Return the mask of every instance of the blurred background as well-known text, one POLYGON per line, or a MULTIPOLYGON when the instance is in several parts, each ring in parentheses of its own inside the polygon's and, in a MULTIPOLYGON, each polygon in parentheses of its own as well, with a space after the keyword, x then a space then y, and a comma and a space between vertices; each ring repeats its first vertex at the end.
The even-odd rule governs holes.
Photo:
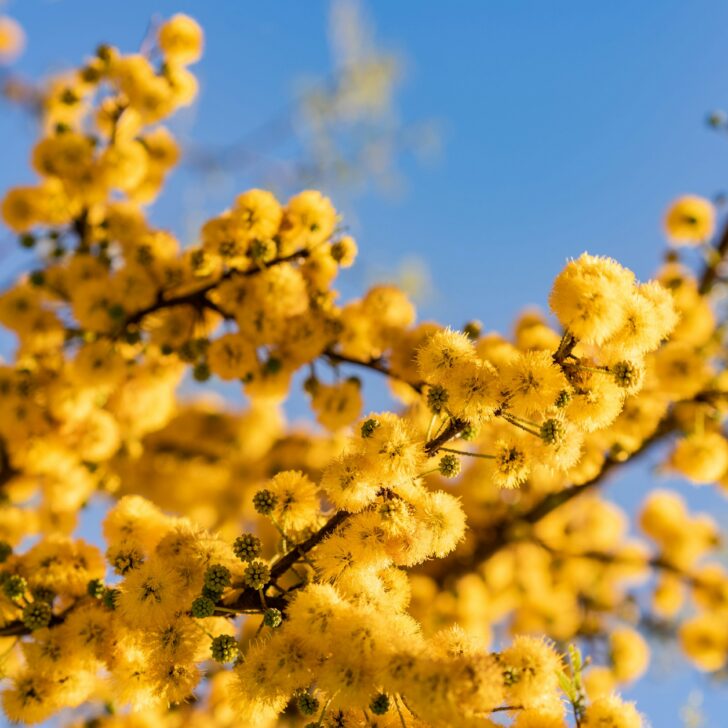
MULTIPOLYGON (((182 11, 196 17, 207 33, 204 59, 194 68, 202 88, 197 104, 174 118, 172 128, 181 138, 186 157, 152 212, 152 221, 191 243, 202 220, 227 208, 235 194, 251 186, 267 186, 283 197, 310 185, 326 191, 359 242, 360 258, 339 284, 344 297, 357 296, 373 281, 396 280, 416 299, 420 317, 459 327, 472 318, 503 333, 526 304, 544 306, 553 278, 567 259, 584 251, 613 256, 646 280, 659 264, 665 247, 660 221, 669 202, 683 192, 719 199, 727 180, 728 134, 705 123, 709 112, 728 104, 727 4, 719 0, 620 2, 610 3, 462 0, 457 3, 373 0, 280 0, 274 3, 143 0, 92 3, 85 0, 15 0, 0 7, 22 25, 27 36, 25 51, 6 73, 31 81, 75 65, 104 41, 128 51, 137 48, 157 19, 182 11)), ((627 692, 656 727, 725 728, 728 681, 703 677, 676 660, 678 653, 669 637, 651 641, 654 654, 651 672, 627 692)), ((33 179, 27 156, 37 130, 31 113, 5 102, 0 108, 0 190, 33 179)), ((645 459, 623 471, 605 491, 618 502, 633 510, 657 474, 645 459)), ((697 489, 672 479, 669 484, 728 528, 728 502, 715 488, 697 489)), ((32 263, 7 231, 0 234, 0 279, 4 285, 32 263)), ((81 532, 91 539, 99 533, 92 508, 81 532)), ((295 419, 304 413, 303 399, 293 398, 288 415, 295 419)), ((9 354, 13 341, 0 335, 0 353, 9 354)), ((372 383, 370 403, 387 396, 372 383)), ((220 390, 236 404, 232 390, 220 390)))

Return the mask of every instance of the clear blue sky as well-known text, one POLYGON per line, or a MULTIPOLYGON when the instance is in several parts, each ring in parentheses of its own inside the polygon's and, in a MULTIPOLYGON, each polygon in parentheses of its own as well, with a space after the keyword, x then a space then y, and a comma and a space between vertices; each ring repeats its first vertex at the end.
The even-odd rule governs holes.
MULTIPOLYGON (((464 0, 448 3, 420 0, 377 0, 366 4, 382 44, 405 53, 408 75, 397 102, 404 121, 435 117, 443 123, 444 149, 438 164, 424 167, 406 159, 401 164, 409 183, 406 194, 394 202, 372 193, 355 199, 341 194, 360 243, 362 268, 394 268, 412 253, 428 262, 438 291, 422 307, 422 315, 455 325, 477 317, 489 328, 505 329, 525 303, 544 304, 552 279, 568 257, 587 251, 614 256, 646 279, 658 264, 663 244, 659 220, 670 199, 687 191, 710 196, 725 189, 728 141, 704 127, 705 112, 728 104, 728 2, 653 0, 610 3, 464 0)), ((151 14, 184 11, 196 17, 207 31, 206 58, 196 68, 202 83, 201 104, 180 122, 186 133, 202 144, 230 142, 272 116, 289 98, 300 75, 326 75, 330 61, 326 32, 328 3, 311 0, 262 2, 17 0, 6 7, 25 27, 30 43, 17 68, 31 76, 72 65, 102 39, 130 51, 138 45, 151 14)), ((691 689, 704 688, 708 727, 725 728, 728 687, 711 687, 685 669, 656 669, 630 693, 658 728, 679 726, 678 712, 691 689)), ((26 160, 33 128, 21 115, 3 109, 0 115, 0 189, 29 177, 26 160)), ((181 232, 191 182, 183 172, 155 212, 156 221, 181 232)), ((638 465, 612 491, 626 505, 638 502, 647 485, 648 470, 638 465)), ((695 503, 728 522, 726 502, 711 489, 689 490, 678 485, 695 503)), ((15 254, 3 256, 3 278, 24 260, 15 254)), ((353 273, 351 289, 361 284, 361 275, 353 273)), ((328 190, 336 203, 337 189, 328 190)))

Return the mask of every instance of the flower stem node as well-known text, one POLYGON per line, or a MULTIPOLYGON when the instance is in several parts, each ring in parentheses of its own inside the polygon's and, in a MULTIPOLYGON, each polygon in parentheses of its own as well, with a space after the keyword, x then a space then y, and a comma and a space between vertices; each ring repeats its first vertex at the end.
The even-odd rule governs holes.
POLYGON ((236 639, 229 635, 220 635, 213 638, 211 645, 211 655, 214 660, 221 663, 228 663, 235 660, 239 653, 239 648, 236 639))

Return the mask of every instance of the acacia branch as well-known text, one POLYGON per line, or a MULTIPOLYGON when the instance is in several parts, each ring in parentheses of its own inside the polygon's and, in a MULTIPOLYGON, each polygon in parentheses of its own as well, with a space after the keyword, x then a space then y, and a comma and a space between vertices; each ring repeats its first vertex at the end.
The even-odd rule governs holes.
POLYGON ((148 306, 135 312, 125 319, 122 325, 122 329, 139 324, 148 316, 161 310, 182 305, 191 305, 200 309, 211 308, 215 305, 206 296, 224 281, 236 277, 249 277, 259 274, 268 268, 285 263, 307 258, 310 254, 310 250, 302 249, 291 254, 273 259, 263 267, 249 269, 244 271, 228 270, 219 278, 189 293, 166 297, 163 291, 159 292, 155 301, 148 306))
POLYGON ((382 358, 378 358, 367 360, 361 360, 340 354, 330 349, 326 349, 323 354, 331 363, 336 364, 344 363, 349 364, 363 368, 382 374, 388 378, 397 380, 409 385, 412 389, 421 394, 425 386, 425 382, 412 382, 399 375, 395 374, 386 364, 382 358))
POLYGON ((720 266, 728 255, 728 222, 727 220, 716 245, 711 249, 712 257, 707 263, 699 282, 699 292, 703 295, 709 293, 718 278, 719 270, 720 266))
POLYGON ((514 542, 517 538, 514 534, 518 523, 533 526, 554 511, 581 495, 602 485, 611 471, 643 455, 654 445, 675 429, 675 423, 672 417, 667 416, 660 424, 653 435, 642 443, 641 447, 626 460, 609 457, 605 460, 601 470, 594 477, 583 483, 549 494, 520 514, 512 513, 477 534, 482 537, 477 541, 475 548, 460 558, 454 557, 450 559, 433 562, 428 569, 428 574, 441 582, 456 578, 472 570, 475 564, 482 563, 503 548, 514 542))

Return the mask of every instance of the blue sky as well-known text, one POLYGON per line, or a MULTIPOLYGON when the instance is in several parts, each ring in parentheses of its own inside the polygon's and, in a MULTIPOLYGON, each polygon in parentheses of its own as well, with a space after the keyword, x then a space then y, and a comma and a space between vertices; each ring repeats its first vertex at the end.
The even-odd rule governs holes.
MULTIPOLYGON (((725 40, 728 4, 717 0, 618 2, 608 3, 464 0, 449 4, 419 0, 372 0, 366 5, 382 45, 402 53, 407 73, 397 98, 399 117, 406 123, 436 118, 442 130, 443 150, 436 164, 423 165, 406 156, 400 165, 408 186, 395 200, 373 191, 356 197, 341 189, 326 190, 348 215, 361 248, 359 271, 350 274, 346 290, 358 292, 369 270, 393 270, 413 254, 427 263, 437 289, 422 302, 420 315, 457 326, 474 317, 490 328, 504 330, 526 303, 544 305, 552 279, 567 259, 584 251, 612 255, 646 279, 658 264, 664 245, 660 227, 661 214, 672 198, 687 191, 711 196, 725 189, 728 140, 705 127, 706 112, 728 104, 728 57, 725 40)), ((202 144, 231 142, 271 117, 290 99, 300 76, 325 76, 331 68, 327 36, 327 1, 280 0, 274 3, 128 0, 122 3, 69 0, 18 0, 5 5, 27 30, 29 44, 17 68, 30 77, 69 67, 103 40, 127 50, 137 48, 151 14, 184 11, 196 17, 207 31, 206 58, 196 68, 203 86, 199 104, 176 123, 182 134, 202 144)), ((678 725, 677 713, 692 689, 705 689, 706 726, 722 728, 719 706, 728 702, 728 688, 708 685, 685 669, 656 670, 629 693, 658 727, 678 725)), ((0 109, 0 189, 31 177, 26 159, 34 128, 20 113, 0 109)), ((195 188, 189 174, 182 171, 154 212, 155 221, 182 233, 195 188)), ((638 503, 651 477, 647 465, 637 465, 610 490, 625 505, 638 503)), ((691 502, 728 522, 726 502, 711 489, 695 490, 671 482, 689 495, 691 502)), ((2 279, 28 260, 3 245, 2 279)), ((257 183, 242 173, 234 181, 241 186, 257 183)), ((225 202, 218 205, 202 211, 213 215, 225 202)))

